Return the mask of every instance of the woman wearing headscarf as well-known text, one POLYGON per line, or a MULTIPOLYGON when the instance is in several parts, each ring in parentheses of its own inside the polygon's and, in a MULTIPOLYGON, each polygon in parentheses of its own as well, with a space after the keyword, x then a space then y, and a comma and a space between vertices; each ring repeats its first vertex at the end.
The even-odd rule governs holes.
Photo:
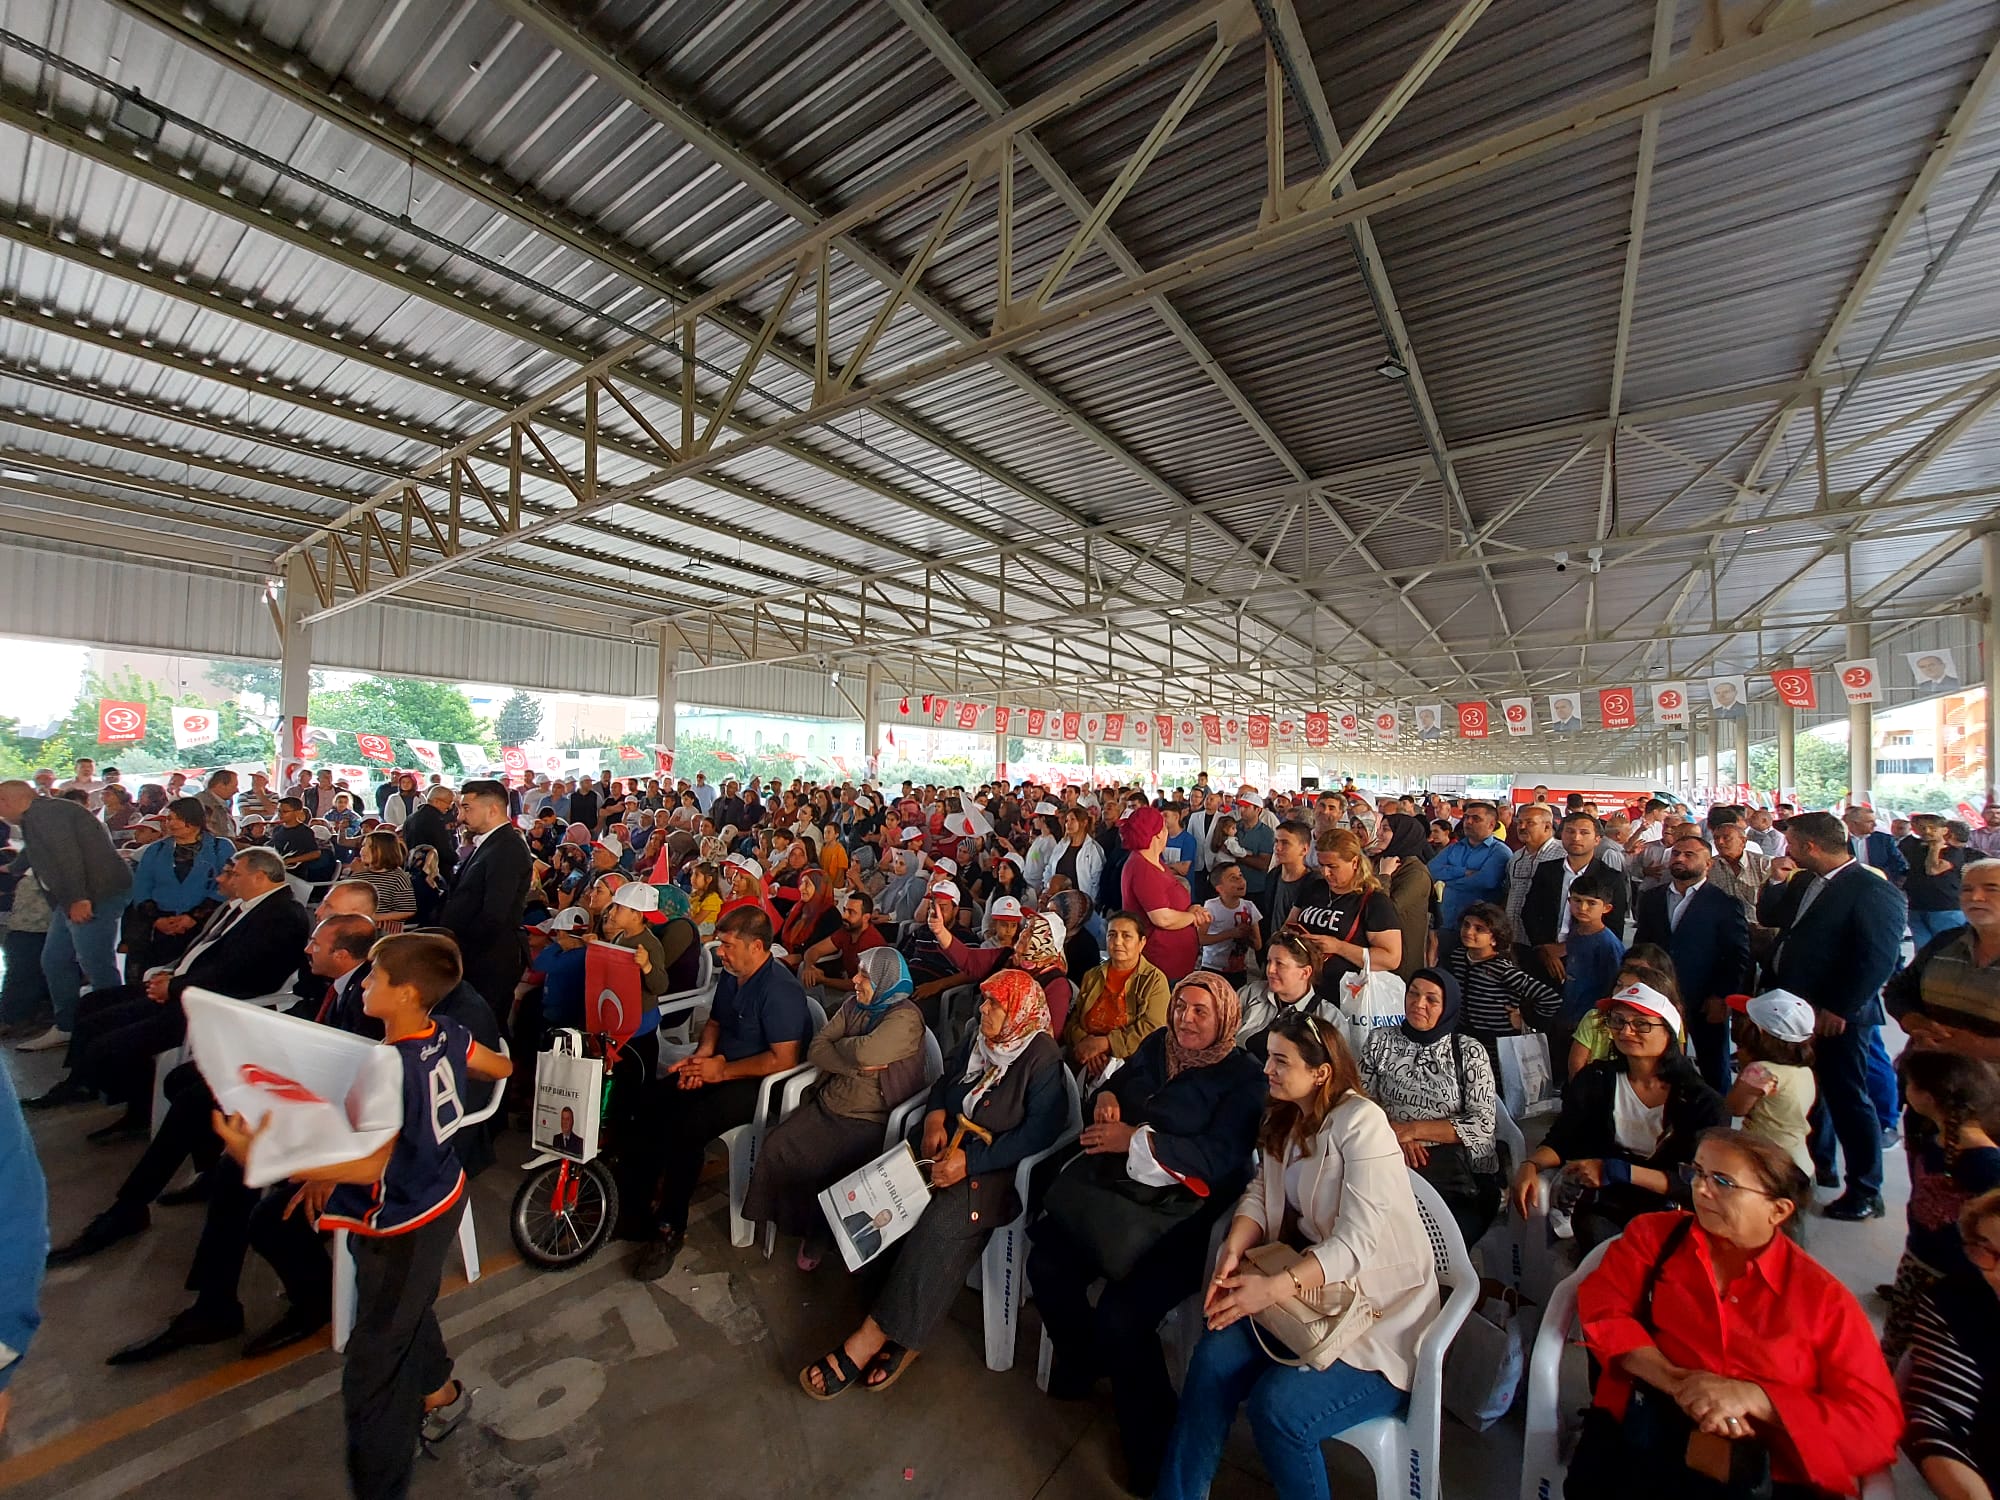
POLYGON ((699 977, 703 942, 700 928, 693 918, 690 895, 670 882, 655 884, 659 905, 656 933, 668 977, 664 993, 677 994, 693 989, 699 977))
POLYGON ((1402 937, 1402 957, 1395 971, 1407 983, 1426 962, 1431 918, 1432 886, 1426 863, 1431 851, 1423 818, 1398 812, 1382 817, 1382 833, 1385 837, 1375 861, 1376 871, 1395 908, 1402 937))
POLYGON ((832 898, 832 884, 824 872, 816 868, 809 868, 801 872, 801 896, 779 926, 778 941, 785 951, 784 963, 796 971, 806 950, 838 930, 839 917, 832 898))
POLYGON ((1014 919, 1018 924, 1011 937, 974 949, 943 926, 934 907, 930 920, 931 931, 948 960, 974 984, 1001 970, 1016 970, 1030 974, 1041 985, 1050 1010, 1052 1031, 1060 1035, 1071 1010, 1074 991, 1065 969, 1064 954, 1065 927, 1060 918, 1048 913, 1037 913, 1014 919))
POLYGON ((1443 968, 1419 968, 1407 986, 1403 1024, 1375 1028, 1363 1047, 1360 1060, 1363 1090, 1385 1110, 1409 1166, 1436 1188, 1455 1218, 1468 1247, 1478 1242, 1500 1210, 1502 1186, 1494 1143, 1498 1093, 1486 1048, 1458 1032, 1463 1000, 1457 980, 1443 968))
POLYGON ((1059 1399, 1084 1399, 1100 1376, 1110 1376, 1131 1493, 1153 1492, 1177 1404, 1156 1330, 1168 1312, 1202 1285, 1211 1228, 1246 1186, 1265 1093, 1261 1069, 1235 1042, 1241 1012, 1235 988, 1222 976, 1199 971, 1183 979, 1171 999, 1167 1024, 1149 1034, 1097 1095, 1082 1137, 1082 1155, 1071 1161, 1048 1194, 1046 1214, 1032 1228, 1028 1272, 1055 1353, 1047 1391, 1059 1399), (1087 1292, 1100 1278, 1105 1284, 1093 1309, 1087 1292))
POLYGON ((1143 804, 1127 814, 1119 826, 1119 836, 1127 857, 1120 871, 1121 907, 1138 914, 1145 930, 1145 957, 1173 982, 1199 967, 1201 940, 1209 918, 1201 905, 1192 901, 1187 884, 1164 867, 1163 856, 1168 838, 1162 814, 1143 804))
POLYGON ((1096 1077, 1112 1060, 1129 1058, 1150 1033, 1165 1025, 1172 988, 1166 976, 1144 957, 1143 923, 1135 913, 1119 912, 1106 925, 1107 960, 1086 975, 1061 1037, 1070 1060, 1086 1078, 1096 1077))
POLYGON ((822 1074, 799 1108, 765 1133, 747 1191, 742 1215, 751 1222, 773 1222, 780 1233, 801 1238, 796 1264, 802 1271, 814 1271, 832 1244, 824 1215, 818 1205, 818 1193, 881 1154, 883 1129, 891 1110, 923 1086, 923 1022, 906 965, 894 948, 876 947, 859 954, 853 993, 814 1038, 806 1060, 822 1074))
POLYGON ((874 1311, 840 1346, 800 1372, 800 1385, 813 1399, 830 1399, 858 1382, 879 1390, 899 1379, 953 1303, 992 1231, 1021 1211, 1013 1189, 1014 1169, 1022 1160, 1053 1145, 1065 1127, 1068 1103, 1060 1056, 1049 1028, 1046 1000, 1039 985, 1023 972, 1005 969, 982 984, 979 1023, 954 1050, 929 1098, 918 1155, 931 1163, 932 1198, 901 1244, 874 1311))

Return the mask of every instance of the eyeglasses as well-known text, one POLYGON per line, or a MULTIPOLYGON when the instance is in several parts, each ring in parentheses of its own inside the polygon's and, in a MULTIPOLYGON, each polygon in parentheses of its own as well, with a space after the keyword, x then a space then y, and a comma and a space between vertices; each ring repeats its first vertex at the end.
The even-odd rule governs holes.
POLYGON ((1689 1166, 1691 1184, 1695 1186, 1706 1186, 1716 1193, 1718 1197, 1726 1198, 1740 1192, 1766 1197, 1775 1197, 1770 1191, 1739 1182, 1725 1174, 1710 1171, 1696 1163, 1689 1166))
POLYGON ((1975 1234, 1967 1233, 1961 1235, 1963 1249, 1968 1259, 1983 1269, 1992 1269, 2000 1266, 2000 1248, 1975 1234))
POLYGON ((1628 1032, 1635 1036, 1644 1036, 1663 1027, 1663 1023, 1636 1017, 1623 1017, 1612 1015, 1606 1018, 1604 1025, 1607 1031, 1615 1034, 1628 1032))

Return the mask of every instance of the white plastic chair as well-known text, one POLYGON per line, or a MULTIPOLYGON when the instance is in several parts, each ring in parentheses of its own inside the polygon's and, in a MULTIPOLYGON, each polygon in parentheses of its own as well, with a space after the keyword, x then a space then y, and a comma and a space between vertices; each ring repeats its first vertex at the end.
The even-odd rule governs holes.
POLYGON ((1607 1241, 1589 1252, 1577 1270, 1552 1288, 1544 1304, 1539 1329, 1529 1355, 1520 1495, 1523 1500, 1560 1500, 1566 1471, 1564 1451, 1570 1436, 1564 1429, 1560 1385, 1561 1362, 1576 1321, 1578 1294, 1582 1282, 1601 1262, 1611 1242, 1607 1241))
POLYGON ((679 1025, 684 1020, 691 1022, 703 1007, 712 1006, 716 982, 713 944, 704 944, 701 950, 697 978, 692 989, 664 994, 658 1004, 661 1028, 665 1030, 679 1025))
POLYGON ((971 1010, 966 1014, 976 1012, 981 989, 977 984, 965 983, 941 992, 937 998, 938 1016, 937 1031, 942 1041, 954 1046, 962 1038, 964 1021, 957 1014, 963 1004, 971 1001, 971 1010))
MULTIPOLYGON (((349 1246, 349 1230, 335 1230, 333 1236, 333 1350, 344 1352, 356 1318, 356 1268, 349 1246)), ((458 1238, 467 1283, 476 1282, 481 1273, 469 1182, 462 1199, 458 1238)), ((505 1095, 506 1080, 495 1082, 488 1102, 478 1110, 462 1117, 456 1129, 483 1124, 496 1113, 505 1095)), ((502 1037, 495 1050, 502 1056, 510 1056, 507 1041, 502 1037)))
MULTIPOLYGON (((934 1034, 926 1027, 923 1032, 924 1071, 922 1085, 912 1094, 891 1109, 885 1129, 883 1150, 888 1151, 904 1138, 910 1118, 924 1106, 931 1088, 943 1072, 942 1053, 934 1034)), ((822 1069, 809 1066, 795 1071, 784 1084, 774 1122, 781 1122, 799 1107, 807 1091, 823 1077, 822 1069)), ((775 1223, 764 1224, 764 1255, 768 1259, 774 1255, 777 1229, 775 1223)))
POLYGON ((1409 1178, 1432 1247, 1440 1282, 1450 1293, 1419 1339, 1407 1413, 1403 1418, 1383 1417, 1359 1424, 1335 1435, 1334 1440, 1357 1450, 1368 1459, 1376 1479, 1377 1500, 1441 1500, 1440 1465, 1443 1365, 1446 1352, 1479 1298, 1479 1280, 1455 1222, 1439 1194, 1416 1173, 1409 1178))
MULTIPOLYGON (((724 1131, 717 1137, 726 1152, 729 1181, 729 1215, 731 1244, 738 1249, 751 1247, 755 1240, 755 1226, 743 1217, 742 1211, 755 1162, 767 1125, 774 1099, 789 1080, 808 1070, 809 1065, 804 1063, 762 1077, 751 1121, 724 1131)), ((825 1026, 827 1017, 821 1004, 808 998, 806 1002, 811 1022, 806 1045, 825 1026)))
POLYGON ((1032 1171, 1037 1165, 1077 1140, 1082 1130, 1081 1095, 1074 1075, 1064 1066, 1060 1070, 1068 1101, 1068 1122, 1064 1131, 1050 1147, 1025 1158, 1016 1168, 1015 1191, 1022 1208, 1015 1218, 993 1231, 980 1258, 967 1277, 968 1285, 981 1292, 986 1364, 989 1370, 1000 1372, 1013 1368, 1024 1278, 1024 1242, 1032 1171))
MULTIPOLYGON (((1472 1252, 1482 1274, 1519 1288, 1525 1273, 1524 1225, 1513 1213, 1510 1205, 1503 1203, 1501 1211, 1472 1252)), ((1501 1155, 1500 1174, 1504 1192, 1510 1193, 1513 1175, 1528 1154, 1525 1138, 1518 1124, 1502 1105, 1496 1105, 1495 1124, 1495 1141, 1501 1155)))

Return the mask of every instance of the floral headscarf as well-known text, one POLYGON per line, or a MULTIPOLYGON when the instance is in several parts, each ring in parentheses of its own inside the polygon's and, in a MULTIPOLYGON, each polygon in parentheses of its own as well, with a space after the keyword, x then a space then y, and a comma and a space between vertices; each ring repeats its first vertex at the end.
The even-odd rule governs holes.
POLYGON ((1033 977, 1021 970, 999 970, 980 985, 982 1000, 991 999, 1005 1006, 1006 1017, 998 1036, 989 1040, 982 1029, 975 1032, 963 1080, 974 1084, 961 1105, 960 1114, 968 1117, 980 1098, 998 1081, 1038 1035, 1051 1032, 1051 1017, 1043 989, 1033 977))
POLYGON ((1078 890, 1070 889, 1055 894, 1047 899, 1047 904, 1053 914, 1065 924, 1065 942, 1068 933, 1079 930, 1090 917, 1090 899, 1078 890))
POLYGON ((1031 974, 1064 969, 1067 928, 1062 918, 1051 913, 1035 913, 1026 917, 1014 945, 1015 961, 1031 974))
POLYGON ((1220 1061, 1234 1049, 1241 1018, 1241 1001, 1235 987, 1221 975, 1206 971, 1196 971, 1183 978, 1175 987, 1168 1014, 1166 1037, 1168 1076, 1170 1080, 1188 1069, 1210 1066, 1220 1061), (1174 1023, 1176 1016, 1183 1006, 1182 995, 1190 989, 1204 989, 1213 1000, 1218 1018, 1217 1037, 1211 1045, 1198 1051, 1188 1050, 1179 1043, 1174 1023))
POLYGON ((659 911, 662 921, 670 921, 676 918, 688 918, 691 914, 691 905, 689 895, 678 886, 670 883, 658 883, 653 886, 659 897, 659 911))

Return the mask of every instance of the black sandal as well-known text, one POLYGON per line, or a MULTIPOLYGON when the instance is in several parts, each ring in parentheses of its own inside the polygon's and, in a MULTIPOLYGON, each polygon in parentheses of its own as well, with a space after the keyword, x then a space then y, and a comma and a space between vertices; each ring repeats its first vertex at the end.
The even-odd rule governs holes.
POLYGON ((863 1389, 872 1392, 884 1391, 900 1378, 917 1356, 917 1352, 891 1341, 886 1343, 863 1371, 863 1389), (878 1370, 883 1371, 883 1378, 876 1380, 867 1379, 878 1370))
POLYGON ((861 1378, 862 1372, 846 1355, 843 1349, 837 1349, 800 1371, 799 1383, 807 1395, 816 1400, 827 1401, 841 1394, 861 1378), (823 1389, 816 1389, 809 1378, 815 1370, 820 1373, 823 1389))

